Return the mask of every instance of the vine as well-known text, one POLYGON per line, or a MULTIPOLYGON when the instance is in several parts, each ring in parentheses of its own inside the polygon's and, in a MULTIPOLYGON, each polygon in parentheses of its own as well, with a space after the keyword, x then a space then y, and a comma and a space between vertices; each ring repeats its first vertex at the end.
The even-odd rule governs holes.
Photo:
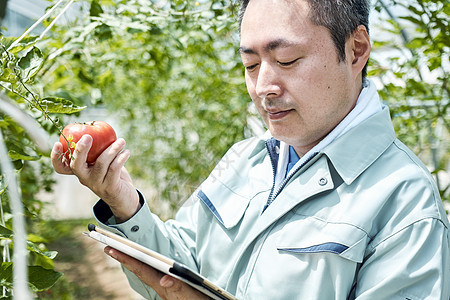
MULTIPOLYGON (((2 161, 1 170, 4 175, 0 176, 0 248, 2 248, 2 261, 0 265, 0 284, 2 288, 1 299, 8 299, 14 296, 23 299, 29 299, 28 287, 35 293, 47 290, 52 287, 62 274, 54 270, 52 261, 57 252, 47 250, 41 239, 27 238, 25 228, 20 188, 17 184, 16 173, 20 173, 26 161, 33 160, 39 160, 42 155, 48 155, 48 148, 33 144, 33 135, 36 131, 28 126, 23 127, 29 131, 25 132, 18 124, 23 123, 20 116, 41 122, 30 126, 40 126, 48 120, 60 134, 62 130, 59 119, 55 119, 49 114, 69 114, 81 111, 84 107, 77 106, 65 98, 52 96, 44 97, 33 91, 34 79, 46 62, 43 54, 37 44, 56 21, 68 8, 73 1, 69 1, 59 14, 39 37, 28 36, 29 32, 50 15, 63 0, 61 0, 45 14, 22 35, 18 39, 0 36, 0 88, 4 91, 1 95, 0 122, 0 141, 2 161), (33 151, 36 155, 26 154, 26 149, 33 151), (13 115, 10 111, 20 111, 19 116, 13 115), (8 155, 13 164, 8 161, 8 155), (26 106, 21 105, 25 100, 26 106), (16 172, 12 169, 15 164, 16 172), (14 252, 10 251, 14 245, 14 252), (6 144, 10 150, 6 150, 6 144)), ((33 216, 33 204, 25 209, 29 213, 28 219, 33 216)), ((23 200, 24 204, 28 201, 23 200)))

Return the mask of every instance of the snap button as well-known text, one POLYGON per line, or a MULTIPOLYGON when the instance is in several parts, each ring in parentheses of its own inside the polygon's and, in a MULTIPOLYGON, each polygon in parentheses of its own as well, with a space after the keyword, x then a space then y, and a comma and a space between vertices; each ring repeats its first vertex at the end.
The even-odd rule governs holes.
POLYGON ((136 225, 132 227, 131 230, 133 232, 137 232, 139 230, 139 226, 136 225))
POLYGON ((323 186, 327 184, 327 182, 328 182, 326 178, 321 178, 319 181, 319 185, 323 186))

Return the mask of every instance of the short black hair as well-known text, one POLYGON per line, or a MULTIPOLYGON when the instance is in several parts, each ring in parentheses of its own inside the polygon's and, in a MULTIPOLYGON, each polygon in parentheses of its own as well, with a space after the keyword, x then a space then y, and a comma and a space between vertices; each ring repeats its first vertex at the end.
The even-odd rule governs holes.
MULTIPOLYGON (((328 29, 330 33, 337 51, 339 61, 346 61, 345 47, 345 43, 352 33, 356 30, 359 25, 364 25, 368 33, 369 31, 369 22, 370 0, 306 0, 310 7, 309 18, 314 25, 323 26, 328 29)), ((241 4, 239 14, 239 24, 241 24, 244 14, 250 0, 241 0, 241 4)), ((362 71, 363 77, 366 77, 368 61, 362 71)))

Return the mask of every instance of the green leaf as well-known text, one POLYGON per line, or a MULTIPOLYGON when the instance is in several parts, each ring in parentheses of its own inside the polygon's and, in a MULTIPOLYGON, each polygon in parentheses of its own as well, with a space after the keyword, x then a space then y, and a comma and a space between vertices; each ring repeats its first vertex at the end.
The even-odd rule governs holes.
POLYGON ((80 69, 78 73, 78 78, 82 81, 88 84, 93 85, 94 83, 94 81, 87 75, 86 74, 83 70, 84 69, 80 69))
POLYGON ((46 269, 42 267, 38 266, 29 266, 28 269, 29 278, 29 282, 31 289, 35 292, 47 290, 51 288, 57 281, 62 275, 62 273, 52 270, 46 269))
POLYGON ((39 48, 35 47, 33 47, 28 53, 19 60, 18 65, 22 70, 21 70, 23 78, 22 79, 23 81, 27 81, 30 79, 38 72, 44 61, 43 55, 42 54, 39 48))
POLYGON ((10 239, 12 236, 13 235, 13 231, 1 225, 0 226, 0 237, 2 238, 6 238, 10 239))
POLYGON ((408 44, 408 48, 413 49, 417 49, 425 45, 426 45, 426 40, 425 42, 423 38, 413 38, 408 44))
POLYGON ((412 5, 409 5, 408 8, 409 11, 414 13, 415 15, 419 16, 423 14, 424 12, 421 10, 417 8, 412 5))
POLYGON ((434 70, 440 67, 442 63, 442 61, 441 57, 430 57, 428 64, 430 71, 434 70))
MULTIPOLYGON (((13 54, 24 50, 30 48, 28 47, 34 46, 38 37, 39 36, 28 36, 24 38, 17 44, 17 45, 12 48, 7 51, 13 54)), ((1 36, 0 39, 0 43, 4 45, 7 50, 14 42, 18 38, 14 37, 7 37, 1 36)))
POLYGON ((0 197, 6 190, 6 186, 4 186, 4 181, 2 176, 0 174, 0 197))
POLYGON ((35 234, 29 233, 31 234, 28 234, 27 240, 34 243, 48 243, 48 240, 41 236, 35 234))
POLYGON ((47 257, 51 259, 54 259, 58 253, 57 251, 44 251, 40 249, 39 248, 35 243, 28 241, 27 242, 28 250, 29 250, 47 257))
POLYGON ((424 24, 419 18, 415 18, 411 16, 400 16, 399 18, 406 20, 410 22, 419 26, 424 26, 424 24))
MULTIPOLYGON (((38 266, 28 266, 28 279, 30 287, 33 291, 33 292, 37 292, 47 290, 51 288, 62 275, 62 273, 51 270, 38 266)), ((13 264, 10 262, 5 262, 0 264, 0 286, 4 286, 8 288, 13 288, 13 264)))
POLYGON ((24 165, 22 160, 14 160, 12 162, 13 166, 15 169, 15 170, 19 171, 23 168, 23 164, 24 165))
POLYGON ((13 281, 12 266, 12 262, 4 262, 0 264, 0 286, 4 286, 7 288, 12 288, 13 286, 13 281))
POLYGON ((104 24, 101 24, 95 28, 95 36, 99 38, 100 41, 106 40, 111 38, 112 37, 112 33, 111 29, 108 25, 104 24))
MULTIPOLYGON (((3 71, 0 76, 0 81, 7 82, 8 82, 8 84, 12 83, 16 84, 17 82, 17 81, 14 74, 12 70, 8 68, 4 68, 3 71)), ((8 88, 10 88, 9 86, 8 88)))
POLYGON ((39 254, 34 253, 36 254, 31 253, 30 256, 30 261, 32 261, 34 266, 40 266, 46 269, 54 269, 54 261, 46 256, 39 254))
POLYGON ((41 107, 37 108, 48 113, 57 113, 70 114, 78 112, 86 108, 86 106, 78 106, 74 104, 69 100, 63 98, 57 97, 44 97, 46 98, 42 99, 40 103, 41 107))
POLYGON ((103 13, 103 10, 101 6, 97 0, 93 0, 90 7, 90 16, 97 17, 102 13, 103 13))
POLYGON ((22 160, 31 161, 35 161, 40 159, 40 156, 35 156, 29 155, 25 153, 20 153, 16 151, 13 150, 9 150, 8 153, 11 159, 16 160, 22 160))

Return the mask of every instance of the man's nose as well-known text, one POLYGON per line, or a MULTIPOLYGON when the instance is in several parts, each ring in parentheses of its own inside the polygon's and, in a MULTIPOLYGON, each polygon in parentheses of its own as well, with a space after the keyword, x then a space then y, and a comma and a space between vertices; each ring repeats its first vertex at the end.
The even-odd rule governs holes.
POLYGON ((281 90, 279 74, 277 74, 276 68, 268 63, 262 62, 259 69, 256 85, 255 91, 258 97, 262 98, 269 97, 277 97, 281 94, 281 90))

